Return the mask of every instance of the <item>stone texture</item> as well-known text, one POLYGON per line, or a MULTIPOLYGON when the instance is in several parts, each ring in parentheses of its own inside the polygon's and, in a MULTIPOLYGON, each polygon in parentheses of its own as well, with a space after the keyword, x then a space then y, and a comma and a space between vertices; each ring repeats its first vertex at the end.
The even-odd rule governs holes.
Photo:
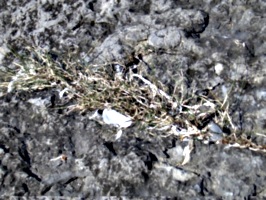
MULTIPOLYGON (((10 0, 0 2, 0 70, 5 73, 8 68, 14 68, 15 58, 9 54, 10 50, 21 53, 26 46, 33 46, 39 49, 54 52, 63 57, 70 54, 72 58, 88 64, 101 64, 115 61, 128 64, 132 55, 140 55, 149 66, 146 73, 153 73, 156 78, 168 86, 169 93, 175 83, 183 86, 182 93, 188 96, 216 86, 212 92, 214 96, 222 100, 229 94, 228 102, 233 122, 239 133, 248 135, 259 144, 265 144, 266 110, 265 69, 266 57, 265 29, 266 25, 265 11, 266 5, 265 0, 249 1, 237 0, 233 1, 195 0, 188 1, 158 0, 133 1, 99 0, 57 1, 49 0, 27 1, 10 0), (221 65, 223 69, 218 72, 216 67, 221 65)), ((191 161, 185 166, 175 166, 174 162, 180 160, 172 155, 182 143, 172 136, 167 138, 155 138, 133 127, 127 131, 119 141, 113 141, 114 130, 89 120, 87 115, 81 116, 77 114, 63 115, 45 107, 37 107, 25 101, 31 98, 50 98, 53 90, 30 94, 22 92, 8 94, 0 98, 0 155, 1 159, 0 170, 1 183, 0 196, 19 195, 31 196, 36 195, 81 197, 96 198, 102 195, 148 197, 153 195, 164 196, 176 196, 182 199, 233 199, 266 198, 265 179, 265 154, 234 148, 227 149, 222 145, 205 145, 197 141, 191 155, 191 161), (49 161, 63 153, 67 155, 69 161, 49 161)))
POLYGON ((31 98, 42 97, 49 97, 52 91, 43 91, 33 94, 22 92, 13 95, 12 99, 1 98, 1 142, 1 169, 2 185, 0 190, 1 196, 35 196, 57 196, 91 198, 97 198, 103 195, 147 198, 153 196, 163 196, 185 198, 224 198, 229 199, 257 197, 264 197, 266 171, 264 167, 266 163, 266 158, 263 153, 221 145, 212 144, 206 145, 199 141, 194 142, 194 147, 191 153, 190 162, 183 166, 179 164, 182 160, 182 151, 187 144, 172 136, 165 138, 155 137, 145 132, 140 133, 137 127, 126 130, 120 139, 116 141, 108 139, 117 133, 108 127, 102 126, 94 121, 88 120, 89 112, 82 115, 75 113, 68 115, 60 114, 54 109, 37 107, 26 101, 31 98), (67 162, 60 159, 54 160, 62 154, 67 156, 67 162))

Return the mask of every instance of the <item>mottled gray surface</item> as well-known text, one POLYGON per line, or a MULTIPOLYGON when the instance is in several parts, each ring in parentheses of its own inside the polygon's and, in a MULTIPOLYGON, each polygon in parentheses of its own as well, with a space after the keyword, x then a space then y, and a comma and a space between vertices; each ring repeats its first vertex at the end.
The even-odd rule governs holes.
MULTIPOLYGON (((185 84, 182 93, 190 95, 196 91, 219 85, 213 92, 215 96, 224 99, 228 91, 232 90, 229 96, 230 114, 238 131, 253 135, 256 133, 265 134, 266 120, 266 78, 266 45, 265 41, 266 29, 266 4, 265 0, 249 1, 214 1, 210 0, 180 1, 166 0, 124 1, 106 0, 98 1, 48 1, 44 0, 32 1, 9 0, 0 2, 0 69, 13 68, 12 57, 6 57, 9 46, 15 51, 19 51, 28 45, 62 54, 71 54, 73 58, 89 64, 100 64, 115 61, 127 64, 132 54, 141 55, 156 77, 170 88, 175 81, 185 84)), ((6 97, 2 97, 0 118, 1 134, 1 184, 0 195, 38 195, 91 196, 109 195, 142 196, 158 195, 200 199, 225 197, 229 199, 256 196, 262 198, 266 196, 265 181, 265 155, 246 150, 230 149, 215 145, 208 146, 197 142, 192 153, 192 160, 185 167, 175 168, 174 163, 178 158, 168 158, 167 150, 179 145, 175 138, 156 139, 133 128, 129 129, 119 141, 113 142, 114 130, 105 127, 101 128, 97 123, 89 120, 87 116, 72 115, 66 116, 61 115, 52 110, 42 109, 25 102, 29 95, 21 93, 19 97, 12 97, 13 93, 6 97), (68 154, 68 162, 60 165, 48 160, 62 153, 68 154), (181 181, 180 172, 186 180, 181 181)), ((265 139, 258 137, 256 143, 265 144, 265 139)), ((48 97, 52 95, 50 91, 40 95, 48 97)), ((38 97, 39 94, 30 94, 38 97)))
POLYGON ((107 126, 102 127, 96 122, 88 120, 90 113, 82 115, 75 113, 70 115, 60 114, 52 108, 37 107, 26 101, 31 98, 48 98, 52 91, 43 91, 33 95, 24 92, 0 99, 1 105, 0 137, 1 145, 1 186, 0 193, 2 197, 11 195, 18 196, 22 195, 31 196, 55 196, 97 198, 103 195, 135 197, 145 197, 158 196, 179 197, 183 199, 207 199, 216 199, 221 196, 227 199, 246 198, 254 196, 258 198, 265 197, 265 186, 266 172, 265 168, 266 160, 264 153, 254 152, 249 150, 234 148, 222 145, 206 145, 196 141, 191 156, 191 161, 183 166, 179 165, 183 159, 182 154, 186 142, 180 142, 173 135, 166 138, 158 138, 150 135, 145 131, 139 131, 135 126, 125 131, 121 138, 116 141, 112 140, 117 132, 107 126), (61 155, 65 154, 68 158, 66 163, 60 160, 50 160, 61 155))
POLYGON ((9 59, 3 59, 8 45, 15 50, 19 50, 28 45, 48 50, 54 50, 62 55, 71 53, 72 57, 88 63, 98 64, 113 61, 127 63, 131 53, 142 54, 143 58, 156 72, 159 79, 164 83, 173 84, 173 79, 180 79, 181 74, 185 75, 186 90, 192 93, 196 90, 210 88, 220 83, 213 94, 224 100, 226 94, 231 90, 229 101, 234 124, 238 129, 249 133, 254 132, 265 133, 265 101, 266 95, 265 84, 265 53, 266 49, 265 38, 265 17, 266 3, 262 0, 254 2, 230 1, 197 1, 189 3, 182 1, 117 1, 113 0, 107 1, 60 1, 56 2, 50 1, 33 1, 21 3, 13 0, 1 3, 0 47, 2 52, 0 58, 1 68, 12 67, 9 59))

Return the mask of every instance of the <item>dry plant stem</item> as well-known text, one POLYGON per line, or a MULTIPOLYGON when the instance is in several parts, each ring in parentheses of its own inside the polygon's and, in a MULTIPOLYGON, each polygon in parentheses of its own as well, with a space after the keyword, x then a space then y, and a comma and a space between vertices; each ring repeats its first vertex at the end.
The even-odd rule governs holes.
POLYGON ((63 69, 61 63, 52 59, 47 55, 29 47, 28 50, 37 58, 26 58, 16 65, 20 70, 19 76, 17 70, 7 73, 3 83, 0 84, 0 88, 7 89, 10 83, 8 80, 14 79, 12 87, 22 90, 28 90, 32 89, 36 90, 46 88, 56 88, 62 91, 65 90, 69 100, 75 99, 76 105, 72 105, 68 107, 68 113, 78 109, 79 111, 102 109, 106 107, 106 103, 121 113, 130 116, 144 128, 150 128, 149 134, 163 137, 167 137, 173 134, 181 138, 204 136, 205 130, 199 130, 196 125, 192 125, 191 121, 203 118, 213 113, 219 113, 216 120, 221 125, 229 123, 233 131, 233 137, 237 140, 235 133, 236 129, 229 114, 229 103, 228 101, 230 90, 222 101, 216 98, 201 97, 201 101, 193 101, 199 97, 192 94, 189 98, 187 92, 183 83, 184 75, 180 72, 183 78, 174 84, 172 96, 168 94, 163 90, 167 87, 150 75, 146 73, 144 68, 140 70, 139 74, 135 74, 130 71, 128 75, 129 79, 124 79, 123 76, 117 78, 114 72, 110 72, 111 68, 111 64, 116 64, 125 67, 120 63, 115 62, 102 65, 81 66, 76 62, 72 62, 68 59, 64 60, 65 66, 63 69), (183 131, 176 131, 170 127, 179 126, 183 131), (202 106, 209 107, 209 110, 201 111, 202 106), (142 70, 148 78, 148 80, 141 75, 142 70), (154 133, 155 130, 161 132, 157 134, 154 133), (75 67, 80 66, 80 71, 75 67), (177 114, 169 114, 172 112, 177 114), (192 102, 198 102, 193 104, 192 102), (178 93, 179 99, 177 98, 178 93))

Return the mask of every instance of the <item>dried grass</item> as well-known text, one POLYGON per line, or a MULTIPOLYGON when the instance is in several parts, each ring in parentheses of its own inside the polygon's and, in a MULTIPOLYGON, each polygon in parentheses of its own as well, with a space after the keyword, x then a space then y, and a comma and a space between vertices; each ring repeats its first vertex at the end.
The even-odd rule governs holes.
POLYGON ((145 68, 138 71, 145 73, 145 78, 141 73, 135 74, 130 70, 127 74, 117 73, 111 66, 116 64, 125 70, 127 67, 120 63, 108 63, 104 65, 84 65, 77 61, 73 61, 69 58, 60 61, 52 58, 49 54, 44 53, 32 48, 27 48, 26 54, 16 63, 17 69, 6 72, 0 72, 3 81, 0 84, 0 92, 4 95, 15 90, 33 91, 48 88, 56 88, 67 93, 68 100, 76 103, 68 107, 70 111, 77 110, 81 112, 89 110, 103 109, 107 105, 125 115, 131 116, 134 122, 140 125, 151 133, 163 137, 174 135, 183 139, 189 137, 196 137, 200 139, 205 139, 209 137, 207 126, 203 125, 205 120, 212 115, 215 122, 221 126, 228 126, 232 131, 233 138, 236 142, 236 128, 229 114, 228 93, 225 99, 221 100, 214 98, 211 99, 205 96, 197 96, 193 94, 187 95, 183 94, 178 98, 178 92, 183 91, 183 85, 175 84, 174 91, 171 95, 164 91, 165 86, 154 77, 145 72, 145 68))

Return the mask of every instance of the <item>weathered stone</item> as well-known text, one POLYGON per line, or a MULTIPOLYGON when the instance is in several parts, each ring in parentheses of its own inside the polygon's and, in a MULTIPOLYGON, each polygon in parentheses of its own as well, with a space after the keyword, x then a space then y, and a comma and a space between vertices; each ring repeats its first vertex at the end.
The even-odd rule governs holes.
MULTIPOLYGON (((169 87, 164 89, 171 94, 177 86, 176 96, 186 98, 208 91, 212 99, 227 100, 228 112, 237 131, 258 144, 265 145, 266 107, 265 95, 266 53, 265 37, 266 33, 265 10, 266 4, 264 0, 252 1, 232 1, 192 0, 188 2, 184 0, 134 1, 125 0, 77 1, 27 1, 9 0, 0 2, 0 66, 1 74, 15 68, 16 59, 10 52, 24 53, 24 47, 31 46, 50 52, 56 52, 62 57, 71 53, 71 59, 76 59, 86 64, 104 64, 112 62, 128 63, 129 57, 140 55, 145 64, 141 63, 144 73, 153 73, 156 79, 169 87)), ((178 197, 182 199, 238 199, 266 198, 265 179, 266 175, 265 166, 266 162, 264 153, 222 145, 206 145, 199 141, 195 143, 191 156, 190 162, 183 166, 179 165, 182 161, 180 157, 183 143, 173 136, 165 138, 155 137, 135 127, 125 130, 120 139, 115 141, 116 130, 89 120, 89 114, 82 115, 61 113, 55 109, 47 108, 47 104, 54 92, 59 96, 56 90, 29 93, 18 91, 6 95, 0 90, 0 176, 1 180, 0 197, 19 196, 33 196, 37 195, 74 197, 96 199, 103 195, 137 197, 165 196, 178 197), (44 105, 37 107, 32 99, 40 99, 44 105), (67 161, 61 158, 52 160, 63 154, 67 156, 67 161)), ((221 130, 227 129, 227 124, 221 130)))

